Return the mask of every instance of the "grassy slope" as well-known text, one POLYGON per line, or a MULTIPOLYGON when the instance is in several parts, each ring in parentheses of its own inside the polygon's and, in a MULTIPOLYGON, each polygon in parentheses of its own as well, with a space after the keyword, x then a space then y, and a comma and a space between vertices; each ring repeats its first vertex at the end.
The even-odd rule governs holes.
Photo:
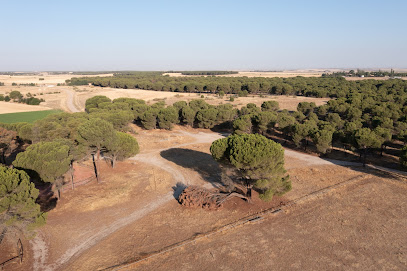
POLYGON ((51 114, 63 112, 60 110, 46 110, 44 111, 38 111, 22 112, 14 113, 0 114, 0 122, 5 123, 9 123, 26 122, 31 123, 39 119, 41 119, 51 114))

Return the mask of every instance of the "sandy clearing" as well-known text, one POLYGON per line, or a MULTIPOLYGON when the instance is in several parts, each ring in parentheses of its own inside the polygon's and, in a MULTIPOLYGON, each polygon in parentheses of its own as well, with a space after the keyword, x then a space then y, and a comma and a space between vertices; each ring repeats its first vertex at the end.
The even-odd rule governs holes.
POLYGON ((0 114, 11 113, 21 112, 40 111, 46 110, 50 110, 53 108, 37 105, 39 106, 34 105, 30 105, 17 103, 6 102, 0 101, 0 114))

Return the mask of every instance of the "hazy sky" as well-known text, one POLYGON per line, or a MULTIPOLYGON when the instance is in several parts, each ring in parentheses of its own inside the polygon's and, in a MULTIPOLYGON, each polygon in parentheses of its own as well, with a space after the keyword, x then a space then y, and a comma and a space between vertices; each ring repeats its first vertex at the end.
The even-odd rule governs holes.
POLYGON ((106 1, 67 1, 1 1, 0 24, 0 71, 79 70, 174 70, 233 69, 242 70, 265 69, 271 70, 313 68, 407 68, 407 1, 328 0, 320 1, 305 0, 291 1, 248 1, 199 1, 195 0, 183 1, 174 0, 168 1, 122 1, 118 0, 106 1))

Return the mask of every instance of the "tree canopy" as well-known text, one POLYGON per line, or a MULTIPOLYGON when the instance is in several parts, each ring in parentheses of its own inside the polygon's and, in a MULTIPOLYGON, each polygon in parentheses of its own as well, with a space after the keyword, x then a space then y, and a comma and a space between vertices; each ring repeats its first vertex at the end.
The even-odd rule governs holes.
POLYGON ((271 200, 274 195, 282 195, 291 189, 291 183, 284 167, 284 150, 281 145, 259 134, 243 134, 239 135, 232 135, 226 138, 219 139, 213 142, 210 149, 213 158, 224 166, 234 169, 238 177, 237 182, 247 182, 251 185, 254 185, 260 192, 260 197, 264 200, 271 200))
POLYGON ((8 168, 0 165, 0 227, 17 227, 23 230, 31 230, 44 224, 46 220, 46 215, 40 211, 40 207, 36 202, 39 192, 31 182, 27 173, 21 170, 8 168))

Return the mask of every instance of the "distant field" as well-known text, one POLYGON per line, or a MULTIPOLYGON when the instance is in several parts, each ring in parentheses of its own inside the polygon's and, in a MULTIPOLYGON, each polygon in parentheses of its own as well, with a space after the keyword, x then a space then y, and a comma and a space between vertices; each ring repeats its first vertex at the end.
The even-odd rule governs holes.
MULTIPOLYGON (((38 105, 29 105, 21 103, 7 102, 0 101, 0 114, 14 113, 21 112, 41 111, 47 110, 51 110, 52 108, 46 106, 38 105)), ((0 90, 0 94, 4 94, 1 92, 0 90)), ((27 94, 24 91, 23 94, 27 94)))
POLYGON ((9 123, 26 122, 31 123, 39 119, 45 118, 47 116, 51 114, 63 112, 60 110, 44 110, 46 111, 42 111, 22 112, 16 113, 0 114, 0 122, 5 123, 9 123))
POLYGON ((53 75, 45 72, 37 75, 0 75, 0 82, 5 83, 5 86, 10 86, 14 83, 19 84, 25 84, 34 83, 40 85, 52 84, 65 83, 65 80, 70 79, 73 77, 83 77, 106 76, 110 76, 114 75, 110 73, 108 74, 103 74, 85 75, 65 74, 61 74, 53 75), (40 80, 40 78, 43 79, 44 80, 40 80))
MULTIPOLYGON (((329 71, 327 70, 295 70, 293 71, 270 72, 268 71, 259 72, 245 71, 241 71, 235 74, 227 74, 217 75, 215 76, 224 77, 282 77, 284 78, 300 76, 307 77, 319 77, 324 73, 329 71)), ((185 75, 181 73, 165 73, 162 75, 168 75, 172 77, 190 77, 203 76, 201 75, 185 75)))

